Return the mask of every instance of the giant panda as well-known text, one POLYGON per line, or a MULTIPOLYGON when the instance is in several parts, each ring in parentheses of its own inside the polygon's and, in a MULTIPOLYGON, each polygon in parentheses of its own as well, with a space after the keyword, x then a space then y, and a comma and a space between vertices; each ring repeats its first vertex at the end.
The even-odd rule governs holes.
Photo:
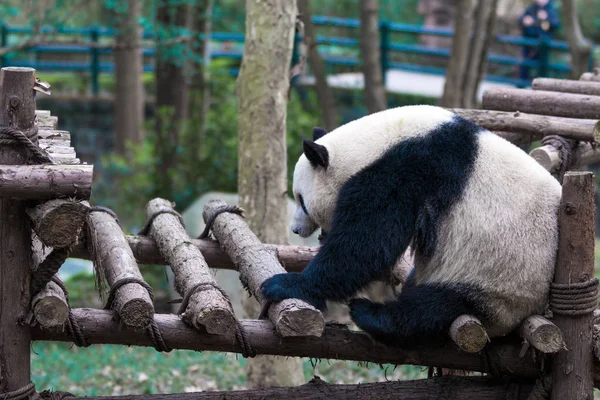
POLYGON ((460 314, 472 314, 480 319, 490 337, 505 335, 517 327, 526 317, 544 311, 554 270, 558 238, 558 210, 562 187, 549 173, 523 151, 502 138, 443 108, 419 105, 394 108, 363 117, 327 133, 321 129, 314 129, 314 138, 303 142, 303 153, 296 164, 293 177, 293 195, 297 205, 290 229, 304 238, 320 228, 327 233, 315 257, 301 273, 278 274, 265 281, 261 287, 264 298, 274 301, 295 297, 303 300, 324 311, 327 301, 347 302, 353 322, 377 341, 401 347, 439 340, 448 340, 447 330, 460 314), (380 304, 355 295, 372 282, 386 276, 410 244, 414 252, 414 267, 409 280, 397 298, 380 304))

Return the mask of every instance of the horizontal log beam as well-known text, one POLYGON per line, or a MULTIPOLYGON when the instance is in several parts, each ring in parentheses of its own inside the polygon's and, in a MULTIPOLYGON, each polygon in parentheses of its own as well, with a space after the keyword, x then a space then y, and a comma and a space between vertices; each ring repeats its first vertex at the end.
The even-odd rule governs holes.
POLYGON ((0 198, 27 199, 37 200, 68 197, 80 199, 89 199, 91 194, 93 174, 93 165, 1 165, 0 170, 0 198))
POLYGON ((316 377, 306 384, 295 387, 276 387, 248 390, 222 391, 210 391, 170 394, 108 396, 84 397, 88 400, 224 400, 303 399, 320 400, 343 399, 355 399, 359 400, 400 398, 404 400, 441 399, 465 400, 469 399, 506 399, 525 400, 530 392, 533 385, 529 383, 505 382, 489 377, 462 377, 444 376, 430 379, 354 384, 330 384, 316 377))
POLYGON ((566 93, 561 93, 546 91, 536 91, 527 89, 505 88, 493 88, 486 90, 483 94, 482 102, 483 108, 490 110, 505 111, 519 111, 525 113, 562 117, 592 119, 600 119, 600 96, 595 96, 566 93))
MULTIPOLYGON (((241 323, 250 342, 257 354, 347 360, 399 365, 408 364, 423 366, 434 366, 453 369, 487 372, 491 363, 502 374, 532 378, 539 377, 541 361, 538 357, 534 362, 532 357, 519 357, 521 346, 519 338, 511 337, 496 338, 485 347, 485 358, 481 354, 462 352, 451 342, 441 347, 410 349, 391 348, 377 342, 363 332, 350 330, 345 326, 327 324, 320 337, 283 337, 278 334, 273 324, 267 320, 242 320, 241 323)), ((91 344, 110 344, 131 345, 151 347, 153 342, 144 330, 129 329, 118 321, 111 311, 81 308, 71 310, 84 333, 87 342, 91 344)), ((168 314, 155 314, 155 320, 167 345, 172 348, 200 351, 215 351, 241 353, 241 348, 227 337, 201 332, 184 323, 179 316, 168 314)), ((67 333, 61 330, 44 330, 35 326, 32 330, 32 340, 71 341, 67 333)))
POLYGON ((456 114, 491 131, 504 131, 545 136, 554 135, 558 135, 582 141, 593 141, 600 138, 600 121, 593 119, 580 119, 531 114, 515 111, 508 112, 504 111, 465 109, 450 109, 456 114))
MULTIPOLYGON (((274 245, 266 244, 265 246, 275 249, 278 255, 278 258, 284 267, 288 272, 301 272, 312 258, 316 255, 319 247, 283 245, 274 245)), ((126 236, 126 239, 133 253, 135 258, 139 264, 159 264, 166 265, 167 263, 161 255, 157 246, 154 240, 148 237, 142 236, 126 236)), ((194 246, 198 248, 207 262, 210 268, 237 270, 237 269, 229 257, 219 246, 218 242, 211 240, 204 240, 192 239, 191 241, 194 246)), ((91 258, 89 252, 83 244, 78 244, 73 250, 71 254, 72 257, 90 260, 91 258)))
POLYGON ((600 96, 600 82, 575 80, 544 78, 537 78, 532 81, 532 90, 542 90, 556 92, 600 96))

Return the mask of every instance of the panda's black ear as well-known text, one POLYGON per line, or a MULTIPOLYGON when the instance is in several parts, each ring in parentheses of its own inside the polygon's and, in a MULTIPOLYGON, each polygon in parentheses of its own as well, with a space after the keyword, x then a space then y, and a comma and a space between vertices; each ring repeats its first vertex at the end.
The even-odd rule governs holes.
POLYGON ((319 139, 327 134, 327 131, 324 129, 320 127, 314 127, 313 130, 313 141, 315 141, 319 139))
POLYGON ((326 168, 329 164, 329 155, 326 147, 318 144, 313 141, 308 140, 304 140, 303 145, 304 153, 311 164, 315 168, 319 166, 326 168))

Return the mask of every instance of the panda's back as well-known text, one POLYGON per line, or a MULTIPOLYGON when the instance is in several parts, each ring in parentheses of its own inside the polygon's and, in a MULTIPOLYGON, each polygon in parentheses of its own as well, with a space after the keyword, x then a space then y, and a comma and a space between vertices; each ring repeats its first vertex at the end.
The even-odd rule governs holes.
POLYGON ((477 154, 460 200, 454 203, 440 220, 437 230, 438 245, 433 256, 427 259, 417 257, 416 279, 418 283, 437 283, 472 288, 473 296, 487 313, 486 328, 492 336, 506 333, 515 328, 521 320, 532 314, 542 312, 547 299, 549 284, 553 276, 558 239, 557 217, 561 194, 561 188, 558 182, 534 160, 520 149, 488 131, 482 129, 477 135, 477 154))

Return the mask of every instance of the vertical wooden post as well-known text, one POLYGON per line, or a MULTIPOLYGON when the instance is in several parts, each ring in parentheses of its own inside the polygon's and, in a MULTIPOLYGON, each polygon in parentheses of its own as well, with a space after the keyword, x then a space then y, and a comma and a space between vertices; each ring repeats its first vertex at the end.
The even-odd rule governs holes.
MULTIPOLYGON (((594 194, 594 176, 592 172, 569 172, 564 176, 561 202, 559 214, 559 245, 554 282, 560 284, 584 282, 594 277, 594 220, 595 215, 594 194)), ((563 332, 567 350, 562 350, 554 356, 552 372, 553 383, 552 400, 564 400, 573 399, 582 400, 593 399, 593 388, 592 321, 593 316, 591 312, 583 315, 572 316, 555 313, 554 322, 563 332)))
MULTIPOLYGON (((32 262, 31 239, 32 231, 25 209, 25 202, 6 199, 0 199, 0 394, 19 389, 30 383, 30 329, 21 323, 29 309, 30 302, 29 275, 32 262)), ((34 92, 35 70, 31 68, 5 67, 0 70, 0 127, 10 126, 29 134, 35 128, 35 96, 34 92)), ((24 164, 23 151, 12 145, 0 145, 0 164, 24 164)))

